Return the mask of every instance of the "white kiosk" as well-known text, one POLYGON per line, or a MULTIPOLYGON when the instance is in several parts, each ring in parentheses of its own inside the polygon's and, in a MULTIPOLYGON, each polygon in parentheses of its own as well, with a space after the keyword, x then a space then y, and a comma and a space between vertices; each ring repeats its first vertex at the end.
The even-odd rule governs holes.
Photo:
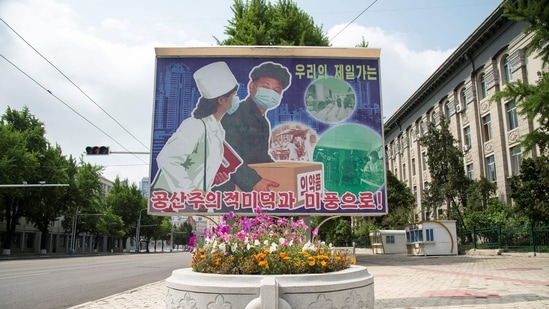
POLYGON ((424 221, 416 223, 405 228, 406 240, 407 254, 416 255, 458 255, 457 241, 456 222, 455 220, 439 220, 437 221, 424 221))
POLYGON ((370 238, 370 242, 372 249, 372 254, 391 254, 406 253, 406 237, 405 230, 372 230, 369 234, 370 238))

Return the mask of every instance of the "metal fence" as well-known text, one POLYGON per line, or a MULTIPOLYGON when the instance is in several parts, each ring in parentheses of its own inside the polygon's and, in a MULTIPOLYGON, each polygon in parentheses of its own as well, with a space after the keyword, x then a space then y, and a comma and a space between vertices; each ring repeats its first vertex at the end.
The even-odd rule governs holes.
POLYGON ((457 233, 459 251, 463 251, 471 249, 501 249, 510 252, 549 252, 549 225, 539 226, 535 226, 530 224, 527 226, 516 227, 510 226, 476 227, 468 230, 459 230, 457 233))

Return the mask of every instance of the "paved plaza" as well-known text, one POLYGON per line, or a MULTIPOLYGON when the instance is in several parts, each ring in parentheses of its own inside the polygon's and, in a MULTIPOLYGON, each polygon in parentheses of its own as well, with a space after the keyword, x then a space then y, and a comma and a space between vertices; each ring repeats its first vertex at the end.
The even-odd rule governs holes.
MULTIPOLYGON (((524 308, 549 308, 549 255, 532 256, 527 254, 519 255, 468 256, 430 256, 424 257, 401 255, 373 255, 368 252, 357 252, 357 264, 366 266, 369 272, 374 275, 375 301, 375 309, 411 309, 420 308, 431 309, 454 308, 491 308, 495 309, 524 308)), ((101 299, 76 306, 70 309, 123 308, 165 308, 164 300, 166 289, 164 281, 160 281, 101 299)))

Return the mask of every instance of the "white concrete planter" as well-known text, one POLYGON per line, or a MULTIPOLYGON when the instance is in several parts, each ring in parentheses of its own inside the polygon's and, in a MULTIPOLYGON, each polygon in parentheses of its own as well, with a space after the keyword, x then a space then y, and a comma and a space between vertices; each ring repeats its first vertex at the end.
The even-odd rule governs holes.
POLYGON ((319 274, 281 275, 226 275, 210 274, 193 272, 191 268, 179 269, 173 271, 171 276, 166 281, 167 288, 166 303, 166 308, 182 308, 199 309, 203 308, 220 309, 292 309, 315 308, 347 309, 352 308, 362 309, 367 308, 374 308, 374 279, 364 266, 351 265, 351 268, 336 272, 319 274))

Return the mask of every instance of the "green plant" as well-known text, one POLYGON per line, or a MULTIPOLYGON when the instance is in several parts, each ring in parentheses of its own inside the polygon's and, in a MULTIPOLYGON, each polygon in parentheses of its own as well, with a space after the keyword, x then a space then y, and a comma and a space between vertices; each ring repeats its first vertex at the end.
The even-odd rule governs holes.
POLYGON ((275 218, 265 214, 261 214, 261 210, 257 208, 255 217, 238 217, 232 212, 223 216, 221 223, 210 231, 206 233, 204 243, 195 247, 192 252, 192 259, 191 266, 193 271, 205 273, 230 274, 286 274, 323 273, 337 271, 348 268, 354 261, 346 250, 339 250, 320 240, 314 240, 318 230, 313 230, 313 240, 308 240, 307 234, 309 227, 300 219, 295 221, 289 218, 275 218))

